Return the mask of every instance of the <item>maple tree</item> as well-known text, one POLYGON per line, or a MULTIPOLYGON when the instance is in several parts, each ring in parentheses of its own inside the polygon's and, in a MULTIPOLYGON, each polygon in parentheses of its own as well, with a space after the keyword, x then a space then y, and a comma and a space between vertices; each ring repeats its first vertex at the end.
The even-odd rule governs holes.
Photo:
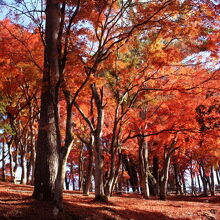
MULTIPOLYGON (((21 156, 22 178, 21 182, 25 181, 24 179, 30 180, 30 172, 34 173, 35 153, 35 148, 34 139, 36 135, 38 108, 38 90, 40 75, 38 69, 31 60, 35 57, 41 55, 41 50, 36 48, 39 38, 35 35, 33 35, 27 31, 24 31, 22 27, 14 25, 7 20, 1 22, 1 28, 2 38, 1 45, 2 51, 1 55, 2 61, 1 76, 2 118, 2 122, 1 126, 3 130, 3 135, 7 144, 10 164, 10 169, 11 181, 15 181, 15 172, 18 166, 18 156, 21 156), (26 160, 28 165, 29 163, 27 172, 25 171, 26 165, 24 165, 26 160), (32 42, 31 46, 27 46, 28 42, 32 42), (30 157, 25 159, 23 158, 30 154, 30 157), (27 174, 27 178, 23 177, 27 174), (32 54, 29 52, 34 51, 32 54), (15 163, 13 168, 13 162, 15 163)), ((32 178, 32 183, 33 181, 33 175, 32 178)))
MULTIPOLYGON (((190 169, 193 189, 195 168, 198 164, 205 194, 208 185, 214 195, 213 169, 218 165, 219 148, 218 144, 219 120, 218 86, 219 72, 218 66, 219 46, 219 5, 209 1, 198 2, 189 0, 185 1, 114 1, 101 0, 93 1, 59 1, 49 0, 42 4, 41 10, 31 8, 23 1, 14 4, 4 3, 4 7, 14 7, 17 21, 19 24, 19 13, 27 15, 31 18, 33 23, 26 29, 19 25, 12 25, 7 19, 1 23, 2 29, 0 47, 9 54, 1 54, 1 85, 4 101, 1 110, 7 117, 0 120, 5 122, 3 143, 7 142, 9 148, 13 145, 16 149, 15 162, 18 155, 21 159, 22 175, 31 173, 25 171, 25 161, 31 161, 32 177, 35 186, 33 196, 39 200, 55 200, 54 215, 62 209, 63 186, 66 175, 66 186, 68 182, 65 169, 68 164, 72 167, 75 162, 79 168, 79 184, 87 196, 94 176, 96 199, 106 200, 117 187, 121 188, 123 182, 130 183, 135 192, 139 187, 145 199, 149 198, 152 184, 154 193, 162 199, 166 199, 168 183, 171 179, 171 164, 175 168, 176 187, 182 192, 181 186, 185 170, 190 169), (188 164, 178 168, 177 162, 181 158, 188 158, 188 164), (38 106, 39 87, 41 87, 40 110, 38 106), (211 181, 206 174, 211 168, 211 181), (83 161, 83 153, 86 153, 87 162, 83 161), (37 138, 35 161, 35 142, 37 138), (206 50, 206 55, 199 53, 206 50), (43 76, 41 85, 38 81, 43 76), (210 155, 203 155, 208 150, 210 155), (5 126, 11 127, 8 131, 5 126), (214 64, 215 68, 209 67, 214 64), (204 61, 205 56, 209 57, 204 61)), ((3 149, 2 159, 5 154, 3 149)))

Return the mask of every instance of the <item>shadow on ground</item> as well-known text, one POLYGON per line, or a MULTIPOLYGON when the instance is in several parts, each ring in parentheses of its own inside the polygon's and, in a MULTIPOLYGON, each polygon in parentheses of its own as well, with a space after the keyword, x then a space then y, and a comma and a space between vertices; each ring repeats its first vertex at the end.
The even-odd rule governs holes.
POLYGON ((37 220, 50 220, 54 219, 67 220, 81 220, 85 219, 90 220, 99 220, 128 219, 138 219, 142 220, 146 219, 153 220, 170 220, 175 218, 170 218, 166 216, 159 212, 153 212, 129 210, 116 209, 116 205, 112 203, 103 204, 103 203, 97 204, 92 198, 84 197, 89 201, 86 203, 84 203, 84 199, 79 202, 75 201, 71 202, 64 202, 64 212, 60 213, 55 219, 53 216, 53 204, 48 202, 43 202, 34 200, 29 193, 29 196, 18 193, 12 192, 0 193, 0 219, 2 220, 6 219, 37 220), (96 207, 91 207, 94 203, 96 207))

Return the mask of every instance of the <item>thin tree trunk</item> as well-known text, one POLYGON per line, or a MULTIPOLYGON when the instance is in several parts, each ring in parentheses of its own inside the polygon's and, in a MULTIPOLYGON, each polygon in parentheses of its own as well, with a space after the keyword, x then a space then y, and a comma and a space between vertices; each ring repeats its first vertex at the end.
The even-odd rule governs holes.
POLYGON ((178 168, 176 163, 173 164, 174 171, 175 181, 175 185, 176 195, 178 195, 180 190, 179 178, 178 180, 179 177, 178 168))
POLYGON ((183 175, 183 191, 185 195, 187 194, 186 185, 185 179, 183 175))
POLYGON ((201 185, 199 175, 197 175, 197 179, 199 190, 199 192, 203 191, 201 189, 201 185))
POLYGON ((220 175, 218 171, 218 169, 216 169, 215 172, 216 172, 216 176, 218 185, 220 185, 220 175))
POLYGON ((70 182, 67 176, 67 172, 66 171, 65 178, 65 182, 66 190, 69 190, 69 186, 70 182))
POLYGON ((94 83, 90 85, 92 93, 92 99, 91 104, 92 104, 94 100, 97 111, 97 113, 96 124, 87 117, 86 116, 80 108, 80 106, 74 101, 75 106, 91 129, 91 133, 94 139, 94 143, 93 148, 95 163, 95 170, 94 174, 95 180, 95 199, 98 200, 107 200, 107 198, 104 194, 104 190, 103 169, 104 161, 102 140, 102 133, 104 116, 104 112, 103 97, 103 93, 104 91, 102 87, 98 93, 95 83, 94 83))
POLYGON ((12 149, 12 147, 13 137, 12 139, 11 137, 10 141, 7 142, 8 148, 9 159, 10 173, 11 182, 14 183, 15 183, 15 175, 13 165, 12 149))
POLYGON ((122 180, 120 179, 118 183, 118 193, 122 195, 122 189, 123 191, 122 186, 122 180))
POLYGON ((183 183, 182 178, 183 180, 184 176, 182 177, 181 173, 179 171, 179 182, 180 186, 179 184, 180 189, 179 187, 180 193, 182 196, 184 192, 183 187, 183 183))
POLYGON ((79 179, 78 181, 79 191, 81 191, 83 187, 83 181, 84 177, 83 172, 83 155, 82 157, 83 153, 83 144, 82 142, 80 147, 79 162, 78 171, 79 179))
POLYGON ((148 199, 150 195, 149 196, 149 191, 148 174, 149 170, 148 159, 148 145, 145 139, 146 138, 140 138, 139 143, 139 155, 140 173, 140 178, 142 190, 143 197, 146 199, 148 199))
POLYGON ((164 165, 162 178, 160 188, 160 199, 162 200, 166 200, 167 196, 167 190, 168 176, 170 161, 170 156, 169 156, 165 154, 165 163, 164 165))
MULTIPOLYGON (((34 133, 33 127, 34 125, 34 119, 32 119, 30 121, 29 128, 30 126, 30 145, 31 149, 30 162, 30 171, 32 172, 31 176, 31 180, 30 181, 31 185, 34 185, 35 168, 36 152, 35 146, 34 133)), ((29 111, 30 113, 30 117, 32 118, 33 116, 33 110, 32 106, 30 106, 29 111)))
POLYGON ((160 187, 160 199, 162 200, 166 200, 167 196, 167 187, 169 170, 171 154, 172 155, 178 147, 176 149, 175 146, 177 138, 177 133, 175 137, 169 147, 168 149, 165 144, 164 155, 164 164, 162 172, 160 187))
POLYGON ((2 144, 2 168, 1 166, 2 172, 2 181, 6 181, 6 177, 5 162, 5 150, 6 152, 5 145, 5 141, 1 142, 2 144))
POLYGON ((132 163, 131 159, 129 159, 128 155, 123 154, 122 157, 123 162, 125 167, 125 169, 128 173, 130 177, 130 179, 129 179, 131 187, 133 192, 137 192, 138 190, 138 179, 137 172, 133 164, 132 163))
POLYGON ((20 184, 26 184, 27 176, 26 177, 27 171, 27 169, 25 155, 26 153, 23 151, 22 150, 21 157, 21 169, 22 169, 21 173, 21 177, 20 184))
POLYGON ((110 194, 111 196, 114 190, 114 188, 115 188, 119 178, 119 171, 122 164, 122 155, 119 149, 119 151, 118 155, 119 153, 118 164, 116 168, 114 177, 113 182, 110 189, 110 194))
POLYGON ((14 155, 12 155, 13 160, 12 158, 12 160, 14 164, 13 169, 13 176, 14 174, 13 179, 13 183, 16 183, 16 174, 18 166, 18 149, 16 144, 16 150, 14 151, 14 155))
POLYGON ((121 105, 117 104, 115 111, 114 117, 114 121, 112 134, 110 150, 111 158, 110 174, 108 177, 107 182, 105 185, 105 194, 108 198, 110 196, 112 191, 114 187, 114 181, 117 177, 116 176, 116 163, 118 150, 118 146, 116 142, 117 139, 116 134, 117 136, 118 122, 119 106, 121 105))
POLYGON ((154 156, 153 161, 153 176, 155 180, 154 183, 153 187, 154 191, 154 195, 156 196, 159 195, 159 161, 158 157, 154 156))
POLYGON ((204 165, 200 164, 199 170, 200 176, 202 180, 203 186, 203 192, 204 196, 208 196, 208 194, 207 181, 205 176, 204 169, 202 169, 202 166, 204 165))
POLYGON ((72 178, 71 177, 72 182, 72 186, 73 188, 71 189, 76 190, 75 186, 75 182, 74 169, 73 165, 74 166, 73 162, 72 161, 70 168, 70 175, 72 178))
POLYGON ((84 190, 83 194, 88 196, 90 192, 91 183, 92 179, 93 169, 94 155, 92 147, 93 145, 93 137, 91 137, 90 144, 90 146, 88 146, 89 156, 89 158, 87 170, 86 181, 84 190))
POLYGON ((129 194, 129 180, 127 178, 126 183, 127 194, 128 192, 129 194))
POLYGON ((26 158, 26 175, 27 181, 26 179, 26 184, 31 184, 31 163, 30 158, 28 158, 30 159, 26 158))
POLYGON ((213 196, 215 196, 215 186, 214 173, 214 169, 212 165, 211 170, 211 174, 210 178, 211 182, 211 189, 210 189, 212 197, 213 196))
POLYGON ((72 187, 73 191, 76 190, 75 183, 75 178, 73 176, 72 181, 72 187))
POLYGON ((195 187, 194 178, 194 174, 191 166, 190 170, 191 184, 191 193, 192 195, 196 195, 195 187))

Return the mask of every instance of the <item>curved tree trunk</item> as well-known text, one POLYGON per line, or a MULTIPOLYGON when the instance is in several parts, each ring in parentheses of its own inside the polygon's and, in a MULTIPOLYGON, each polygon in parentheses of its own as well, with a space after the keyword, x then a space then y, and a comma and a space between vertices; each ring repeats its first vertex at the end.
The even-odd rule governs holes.
POLYGON ((54 215, 57 215, 59 211, 62 211, 63 209, 63 194, 64 182, 66 171, 66 165, 68 156, 72 147, 73 142, 72 129, 72 114, 73 116, 72 109, 73 104, 72 102, 69 93, 66 93, 65 95, 67 103, 66 109, 67 113, 66 126, 65 145, 63 147, 59 147, 57 150, 59 153, 59 158, 58 171, 55 183, 55 187, 54 204, 54 215))

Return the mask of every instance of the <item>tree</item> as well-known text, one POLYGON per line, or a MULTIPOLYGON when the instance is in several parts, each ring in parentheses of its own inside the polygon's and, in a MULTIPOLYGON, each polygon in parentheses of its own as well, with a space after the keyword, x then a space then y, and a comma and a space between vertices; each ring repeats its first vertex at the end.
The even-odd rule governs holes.
MULTIPOLYGON (((30 31, 24 30, 21 26, 12 24, 9 20, 0 21, 1 35, 2 39, 0 46, 2 50, 1 57, 4 63, 1 67, 1 97, 3 101, 1 106, 5 108, 2 114, 2 119, 4 126, 2 127, 7 145, 9 157, 9 162, 11 181, 15 181, 15 173, 20 161, 21 165, 27 162, 28 169, 26 173, 22 168, 22 176, 29 175, 31 171, 34 172, 35 155, 35 131, 38 118, 38 90, 40 74, 38 66, 31 62, 34 58, 40 62, 41 48, 37 47, 39 40, 39 35, 28 32, 30 31), (30 153, 31 155, 30 159, 24 157, 30 153), (21 156, 21 160, 17 161, 19 156, 21 156)), ((24 168, 27 166, 21 166, 24 168)))
MULTIPOLYGON (((212 49, 212 56, 216 57, 217 37, 214 41, 210 39, 218 32, 209 14, 216 16, 218 12, 214 2, 206 1, 200 4, 189 0, 184 2, 172 0, 155 2, 151 1, 108 1, 104 0, 94 1, 60 1, 48 0, 41 7, 45 7, 46 21, 43 20, 43 10, 29 10, 24 1, 17 2, 16 7, 24 7, 18 12, 29 16, 39 26, 33 30, 42 37, 42 48, 44 48, 44 58, 39 63, 30 56, 30 60, 42 71, 43 75, 39 126, 38 133, 34 197, 41 200, 55 200, 55 214, 62 209, 62 194, 67 158, 74 142, 73 106, 75 106, 90 130, 88 135, 90 140, 83 140, 91 149, 90 159, 95 156, 95 190, 96 198, 104 196, 104 183, 103 176, 106 160, 102 159, 106 150, 110 154, 111 163, 110 174, 106 179, 106 195, 111 194, 119 174, 120 164, 123 159, 128 171, 129 168, 128 158, 121 155, 121 146, 126 140, 138 138, 140 154, 140 165, 142 177, 142 184, 145 189, 145 196, 148 197, 148 149, 148 137, 166 132, 164 141, 159 138, 164 151, 163 181, 162 196, 166 195, 167 176, 171 157, 175 148, 171 133, 186 130, 183 119, 190 120, 179 109, 184 106, 176 97, 186 100, 186 93, 194 89, 198 89, 210 79, 217 79, 217 71, 206 72, 206 68, 192 68, 194 62, 189 65, 183 60, 190 55, 204 49, 212 49), (107 126, 105 114, 113 109, 115 113, 114 122, 111 126, 112 136, 103 135, 107 126), (126 114, 132 111, 132 115, 140 111, 142 122, 134 121, 133 125, 141 129, 143 123, 147 129, 131 130, 128 126, 132 116, 126 114), (95 106, 94 111, 91 115, 87 115, 82 107, 83 95, 88 96, 91 101, 87 106, 87 111, 95 106), (199 79, 192 82, 184 75, 193 70, 200 75, 199 79), (108 104, 105 97, 110 94, 116 99, 108 104), (146 120, 142 119, 145 101, 147 103, 146 120), (110 149, 104 150, 104 138, 108 139, 110 149), (59 106, 63 106, 65 110, 61 111, 59 106), (45 22, 45 31, 41 29, 45 22), (128 49, 128 54, 121 49, 128 49), (63 118, 65 125, 64 127, 61 122, 63 118), (34 14, 40 15, 35 19, 34 14), (199 7, 206 10, 197 10, 199 7), (211 31, 207 26, 212 26, 211 31), (121 128, 125 128, 123 133, 121 128)), ((192 111, 195 102, 189 106, 192 111)), ((178 141, 183 144, 184 137, 178 141)), ((9 7, 14 5, 3 3, 9 7)), ((80 139, 84 136, 76 134, 80 139)), ((17 41, 24 45, 24 41, 17 41)))

